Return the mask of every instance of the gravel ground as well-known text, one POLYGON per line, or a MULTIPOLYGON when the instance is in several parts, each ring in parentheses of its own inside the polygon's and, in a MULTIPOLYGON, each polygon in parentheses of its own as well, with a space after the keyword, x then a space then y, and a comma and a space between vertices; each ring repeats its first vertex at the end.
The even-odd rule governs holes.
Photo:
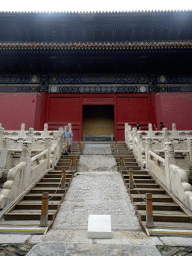
POLYGON ((100 154, 98 155, 112 154, 111 148, 110 144, 85 144, 85 147, 83 153, 85 155, 90 154, 88 155, 93 155, 97 154, 95 155, 100 154))
POLYGON ((83 172, 90 171, 88 172, 97 171, 117 171, 117 167, 115 159, 113 156, 105 155, 82 155, 81 157, 80 155, 80 160, 78 170, 82 172, 83 172))

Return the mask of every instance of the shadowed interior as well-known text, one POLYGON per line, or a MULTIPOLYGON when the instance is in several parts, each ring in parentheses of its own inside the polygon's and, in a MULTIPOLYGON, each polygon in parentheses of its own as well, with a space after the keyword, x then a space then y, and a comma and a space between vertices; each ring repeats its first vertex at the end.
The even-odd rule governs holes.
POLYGON ((83 116, 82 133, 86 135, 109 135, 114 134, 114 106, 112 105, 84 105, 83 108, 83 116))

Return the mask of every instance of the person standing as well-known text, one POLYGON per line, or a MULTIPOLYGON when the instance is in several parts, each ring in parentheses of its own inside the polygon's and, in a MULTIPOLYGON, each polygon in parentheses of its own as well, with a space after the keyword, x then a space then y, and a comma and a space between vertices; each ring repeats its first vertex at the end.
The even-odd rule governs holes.
POLYGON ((141 130, 141 127, 138 121, 137 124, 137 128, 136 126, 137 130, 141 130))
POLYGON ((164 126, 163 122, 160 122, 160 126, 161 124, 160 129, 161 130, 163 130, 164 126))
POLYGON ((63 134, 65 141, 65 151, 64 155, 68 155, 67 151, 68 152, 71 152, 71 145, 73 134, 71 130, 69 130, 69 125, 68 127, 67 125, 66 130, 64 130, 63 134))

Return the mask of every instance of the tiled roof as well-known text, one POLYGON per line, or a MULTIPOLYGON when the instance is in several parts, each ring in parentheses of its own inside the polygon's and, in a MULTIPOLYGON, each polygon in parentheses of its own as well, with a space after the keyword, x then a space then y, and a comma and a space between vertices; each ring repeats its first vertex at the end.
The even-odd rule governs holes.
POLYGON ((81 42, 75 43, 45 43, 41 42, 21 43, 14 43, 10 42, 4 43, 0 43, 0 49, 107 49, 147 49, 160 49, 165 48, 169 49, 174 48, 192 48, 192 43, 191 41, 177 42, 179 41, 171 42, 126 42, 104 43, 100 42, 86 43, 79 43, 81 42))
POLYGON ((49 12, 0 12, 0 42, 26 43, 37 42, 45 42, 50 43, 54 42, 67 44, 68 42, 76 43, 80 42, 84 44, 94 42, 92 43, 99 42, 103 43, 107 42, 111 43, 122 42, 161 42, 184 41, 192 41, 192 11, 146 11, 134 12, 49 12))

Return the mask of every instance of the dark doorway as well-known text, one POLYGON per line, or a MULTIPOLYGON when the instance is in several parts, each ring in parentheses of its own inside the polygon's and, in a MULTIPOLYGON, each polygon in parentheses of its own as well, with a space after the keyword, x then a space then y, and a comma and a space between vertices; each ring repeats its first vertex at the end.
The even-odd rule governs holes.
POLYGON ((114 106, 112 105, 84 105, 83 108, 83 118, 82 131, 83 135, 89 135, 87 136, 96 135, 109 135, 113 134, 114 136, 114 106))

